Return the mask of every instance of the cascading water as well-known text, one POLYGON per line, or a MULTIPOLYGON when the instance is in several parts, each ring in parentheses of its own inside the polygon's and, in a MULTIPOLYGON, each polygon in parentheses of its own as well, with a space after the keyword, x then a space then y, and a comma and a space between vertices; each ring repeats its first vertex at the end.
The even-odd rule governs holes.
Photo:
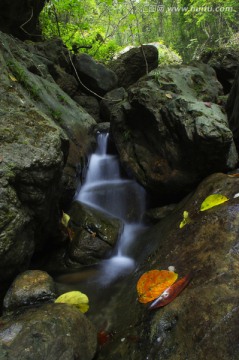
POLYGON ((115 250, 111 258, 103 261, 101 267, 99 279, 102 283, 107 284, 114 280, 121 275, 130 272, 134 267, 134 262, 129 249, 139 233, 143 228, 141 221, 142 215, 145 209, 145 193, 142 187, 133 180, 122 178, 119 161, 116 155, 107 154, 107 149, 109 133, 99 133, 97 137, 97 148, 95 153, 91 155, 85 181, 78 194, 76 200, 88 205, 96 209, 122 220, 124 227, 115 250))

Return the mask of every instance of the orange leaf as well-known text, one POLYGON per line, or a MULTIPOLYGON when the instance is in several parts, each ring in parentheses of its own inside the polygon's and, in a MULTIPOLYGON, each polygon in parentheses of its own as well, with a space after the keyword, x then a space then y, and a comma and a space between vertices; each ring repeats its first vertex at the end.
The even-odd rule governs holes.
POLYGON ((239 173, 235 173, 233 174, 228 174, 229 177, 239 177, 239 173))
POLYGON ((138 300, 142 303, 147 303, 155 299, 163 293, 165 289, 166 289, 176 281, 178 276, 175 272, 170 271, 166 270, 152 270, 143 274, 140 278, 137 283, 138 300))

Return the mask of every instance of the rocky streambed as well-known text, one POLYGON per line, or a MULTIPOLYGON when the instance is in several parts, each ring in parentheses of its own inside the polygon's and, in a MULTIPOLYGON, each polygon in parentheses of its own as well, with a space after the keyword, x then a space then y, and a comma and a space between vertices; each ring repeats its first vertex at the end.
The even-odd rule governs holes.
MULTIPOLYGON (((158 64, 157 53, 149 47, 145 47, 153 71, 145 75, 141 73, 142 67, 138 66, 130 84, 118 82, 116 73, 127 73, 124 61, 110 66, 115 73, 86 56, 69 57, 69 53, 59 40, 46 43, 23 42, 0 32, 0 106, 0 268, 0 278, 3 303, 3 315, 0 319, 0 359, 85 359, 137 359, 190 360, 219 359, 232 360, 238 358, 238 273, 239 269, 238 234, 238 176, 230 176, 227 172, 235 172, 238 161, 237 111, 238 73, 227 102, 227 116, 223 105, 225 101, 222 87, 210 65, 198 64, 166 67, 153 70, 158 64), (85 316, 72 306, 53 303, 60 293, 70 289, 87 289, 87 281, 77 283, 77 275, 70 274, 67 281, 72 284, 57 286, 48 273, 77 270, 88 279, 93 278, 99 262, 106 257, 116 241, 123 225, 117 220, 112 220, 93 210, 72 202, 88 158, 95 146, 96 130, 110 128, 110 151, 118 154, 124 172, 138 181, 147 191, 152 208, 146 215, 150 225, 148 230, 138 235, 135 251, 136 271, 106 289, 90 285, 90 311, 85 316), (174 265, 180 278, 189 273, 193 274, 191 282, 173 302, 163 308, 151 312, 137 300, 136 283, 141 274, 152 269, 166 269, 174 265), (200 212, 200 205, 211 193, 227 196, 229 200, 204 212, 200 212), (59 226, 63 211, 70 213, 74 231, 70 235, 59 226), (87 83, 87 87, 105 98, 86 93, 77 79, 71 60, 75 62, 76 71, 87 83), (190 219, 183 228, 179 227, 186 211, 190 219), (106 340, 97 344, 97 333, 102 333, 106 340), (92 232, 92 223, 101 230, 92 232)), ((141 53, 138 48, 132 52, 133 56, 141 53)), ((137 61, 144 61, 143 56, 137 55, 137 61)))

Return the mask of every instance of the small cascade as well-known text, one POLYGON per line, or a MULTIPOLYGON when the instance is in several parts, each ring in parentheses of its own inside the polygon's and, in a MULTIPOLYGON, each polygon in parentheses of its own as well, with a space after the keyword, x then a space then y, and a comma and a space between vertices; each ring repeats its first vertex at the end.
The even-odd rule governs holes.
POLYGON ((97 150, 91 155, 85 181, 78 194, 76 200, 90 206, 107 214, 118 218, 122 220, 124 227, 115 250, 110 259, 102 261, 99 281, 105 284, 109 283, 119 276, 123 274, 127 273, 133 269, 135 264, 130 251, 131 246, 139 233, 144 227, 141 222, 142 215, 145 209, 145 193, 143 188, 133 180, 122 177, 119 161, 117 155, 108 154, 107 151, 109 133, 99 133, 97 137, 97 150))

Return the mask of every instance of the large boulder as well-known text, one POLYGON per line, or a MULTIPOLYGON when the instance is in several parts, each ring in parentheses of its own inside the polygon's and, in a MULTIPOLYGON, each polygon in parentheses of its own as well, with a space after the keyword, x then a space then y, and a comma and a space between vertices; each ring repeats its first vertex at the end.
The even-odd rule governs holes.
MULTIPOLYGON (((1 241, 0 258, 1 265, 0 280, 7 279, 21 271, 26 269, 33 254, 37 247, 43 247, 46 240, 55 230, 57 223, 60 183, 65 156, 67 156, 66 147, 67 139, 61 130, 46 116, 33 106, 29 108, 22 104, 21 99, 16 93, 9 96, 4 90, 0 100, 1 113, 0 134, 1 141, 0 146, 1 159, 0 166, 1 171, 0 186, 1 195, 0 200, 0 223, 1 241)), ((6 85, 1 84, 1 90, 5 89, 6 85)))
POLYGON ((107 68, 102 64, 98 63, 92 58, 86 54, 81 54, 74 57, 74 65, 79 77, 80 83, 83 91, 93 91, 95 96, 97 97, 97 95, 102 96, 109 91, 117 87, 118 79, 115 73, 111 70, 107 68))
MULTIPOLYGON (((92 147, 93 139, 90 134, 91 129, 96 123, 92 117, 67 94, 73 96, 78 87, 78 83, 71 73, 72 67, 69 52, 59 38, 45 43, 30 43, 24 44, 12 39, 9 46, 12 55, 14 47, 18 47, 19 51, 14 54, 14 61, 10 63, 10 70, 28 92, 35 102, 37 106, 59 126, 63 129, 69 139, 69 152, 66 164, 64 168, 62 182, 63 180, 62 202, 62 207, 68 207, 74 195, 78 182, 77 177, 85 164, 85 160, 92 147)), ((9 39, 4 40, 9 43, 9 39)))
POLYGON ((66 201, 71 201, 76 189, 79 166, 84 160, 90 148, 91 141, 88 132, 95 121, 64 92, 58 86, 49 73, 47 66, 38 52, 34 53, 33 44, 26 44, 0 32, 0 39, 2 44, 0 56, 0 65, 2 70, 0 76, 0 89, 1 93, 0 104, 0 170, 1 174, 0 183, 0 227, 1 239, 0 258, 1 268, 0 277, 1 281, 9 279, 27 268, 34 253, 43 250, 46 244, 50 244, 58 234, 59 220, 60 214, 59 209, 66 201))
POLYGON ((17 0, 2 0, 0 4, 0 31, 10 34, 18 38, 23 40, 30 39, 36 41, 41 38, 41 34, 38 17, 45 4, 46 0, 41 0, 29 1, 25 0, 20 2, 17 0))
POLYGON ((131 174, 153 195, 153 199, 157 202, 173 202, 191 191, 199 181, 207 175, 217 171, 225 171, 235 168, 238 158, 233 140, 233 136, 228 124, 226 116, 222 110, 217 104, 218 96, 221 91, 221 86, 216 79, 214 71, 208 66, 203 64, 198 67, 186 66, 161 68, 153 71, 128 89, 128 99, 115 106, 111 112, 111 128, 114 140, 123 166, 131 174))
POLYGON ((152 45, 144 45, 141 47, 136 47, 131 49, 125 53, 121 55, 110 63, 110 68, 115 72, 119 79, 118 83, 120 87, 124 87, 126 88, 136 82, 137 80, 148 72, 158 67, 158 51, 156 47, 152 45))
POLYGON ((210 50, 203 53, 200 59, 203 62, 211 66, 215 70, 218 80, 222 84, 223 88, 225 94, 228 94, 230 91, 235 78, 236 72, 238 68, 239 64, 239 51, 232 47, 228 47, 222 48, 223 47, 211 50, 210 50))
MULTIPOLYGON (((230 360, 238 357, 239 308, 238 303, 239 270, 238 261, 239 238, 238 234, 239 220, 239 200, 238 196, 239 179, 222 174, 214 174, 203 181, 195 192, 181 203, 171 214, 141 236, 141 258, 138 270, 118 286, 118 293, 110 298, 101 309, 103 314, 107 313, 107 318, 109 323, 108 332, 114 334, 109 342, 102 349, 98 358, 111 360, 122 359, 143 360, 147 359, 182 360, 188 359, 193 360, 216 359, 230 360), (154 311, 148 311, 148 304, 140 304, 137 300, 136 284, 139 278, 144 272, 154 269, 166 269, 173 264, 180 278, 189 273, 194 273, 191 282, 176 299, 166 306, 154 311), (222 194, 229 198, 227 202, 203 212, 199 211, 201 204, 207 196, 215 193, 222 194), (188 211, 191 222, 180 229, 179 225, 182 220, 184 211, 188 211)), ((97 313, 96 317, 99 324, 103 321, 103 316, 97 313)))
POLYGON ((236 74, 235 80, 229 95, 226 107, 228 117, 229 125, 234 137, 235 144, 237 148, 238 152, 239 150, 239 69, 236 74))

